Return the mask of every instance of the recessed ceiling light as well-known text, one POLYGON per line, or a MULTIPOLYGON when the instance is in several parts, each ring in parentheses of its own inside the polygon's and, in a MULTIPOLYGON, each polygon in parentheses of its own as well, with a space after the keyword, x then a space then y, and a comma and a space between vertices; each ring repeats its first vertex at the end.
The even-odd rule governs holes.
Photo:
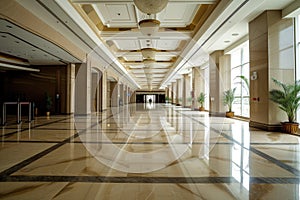
POLYGON ((232 36, 238 36, 240 34, 236 33, 233 33, 232 36))
POLYGON ((19 41, 15 41, 15 43, 21 43, 19 41))
POLYGON ((8 25, 5 26, 8 28, 12 28, 12 26, 8 25))
POLYGON ((32 49, 32 51, 37 51, 34 49, 32 49))
POLYGON ((224 41, 224 43, 231 43, 229 42, 231 41, 228 40, 224 41))
POLYGON ((6 36, 4 35, 0 36, 3 38, 6 38, 6 36))

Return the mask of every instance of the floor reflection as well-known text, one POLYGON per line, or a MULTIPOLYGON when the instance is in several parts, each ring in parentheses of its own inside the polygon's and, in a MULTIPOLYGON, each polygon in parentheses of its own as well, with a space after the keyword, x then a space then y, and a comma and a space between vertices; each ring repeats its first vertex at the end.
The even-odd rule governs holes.
POLYGON ((205 112, 200 112, 168 104, 156 104, 152 102, 144 104, 132 104, 114 108, 105 112, 84 116, 53 116, 49 119, 39 116, 33 123, 13 124, 2 127, 2 141, 0 151, 0 194, 2 199, 34 199, 40 197, 44 199, 51 199, 55 198, 64 199, 72 198, 105 199, 252 199, 299 199, 299 137, 290 135, 253 129, 249 129, 248 122, 219 117, 213 117, 205 112))

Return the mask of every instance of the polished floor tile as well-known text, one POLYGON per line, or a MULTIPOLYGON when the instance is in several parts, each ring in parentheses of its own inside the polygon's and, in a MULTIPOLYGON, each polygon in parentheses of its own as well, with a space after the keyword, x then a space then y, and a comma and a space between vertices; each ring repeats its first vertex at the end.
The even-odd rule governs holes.
POLYGON ((38 117, 30 123, 23 122, 19 125, 11 123, 1 127, 0 166, 0 199, 142 199, 299 199, 300 153, 300 145, 298 136, 274 132, 267 132, 256 129, 250 128, 248 122, 220 117, 209 116, 207 112, 194 111, 176 106, 157 104, 153 107, 132 104, 88 116, 64 116, 38 117))

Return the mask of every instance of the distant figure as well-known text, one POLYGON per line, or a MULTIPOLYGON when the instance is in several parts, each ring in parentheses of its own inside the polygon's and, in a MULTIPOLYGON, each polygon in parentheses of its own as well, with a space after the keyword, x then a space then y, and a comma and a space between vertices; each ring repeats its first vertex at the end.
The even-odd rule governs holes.
POLYGON ((150 105, 152 103, 152 99, 150 97, 149 101, 150 105))

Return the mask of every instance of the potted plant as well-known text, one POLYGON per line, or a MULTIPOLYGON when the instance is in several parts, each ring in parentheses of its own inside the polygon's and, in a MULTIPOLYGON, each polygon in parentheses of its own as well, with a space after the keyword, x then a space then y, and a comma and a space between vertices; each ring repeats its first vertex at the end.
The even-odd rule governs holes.
POLYGON ((280 109, 286 112, 288 118, 288 122, 282 122, 282 128, 284 132, 289 133, 293 133, 293 134, 297 132, 299 124, 295 121, 296 119, 296 113, 300 103, 300 80, 297 81, 293 84, 285 84, 273 78, 274 83, 282 88, 282 90, 274 89, 273 89, 269 92, 270 94, 270 99, 274 102, 278 104, 280 109))
POLYGON ((180 106, 182 101, 182 98, 178 98, 176 104, 176 106, 180 106))
POLYGON ((52 107, 52 100, 51 96, 47 93, 45 95, 46 112, 46 115, 49 116, 50 116, 50 111, 52 107))
POLYGON ((191 107, 192 102, 193 98, 192 97, 188 97, 187 99, 188 103, 188 107, 191 107))
POLYGON ((226 117, 232 118, 234 116, 234 112, 232 110, 232 105, 235 98, 234 94, 236 89, 235 87, 234 89, 230 89, 225 91, 224 94, 224 103, 227 107, 228 105, 228 111, 226 113, 226 117))
POLYGON ((165 98, 165 103, 169 103, 170 99, 167 95, 165 98))
POLYGON ((202 111, 206 110, 205 109, 203 105, 205 100, 205 96, 207 96, 202 92, 201 92, 198 98, 199 99, 197 99, 200 104, 199 110, 202 111))

